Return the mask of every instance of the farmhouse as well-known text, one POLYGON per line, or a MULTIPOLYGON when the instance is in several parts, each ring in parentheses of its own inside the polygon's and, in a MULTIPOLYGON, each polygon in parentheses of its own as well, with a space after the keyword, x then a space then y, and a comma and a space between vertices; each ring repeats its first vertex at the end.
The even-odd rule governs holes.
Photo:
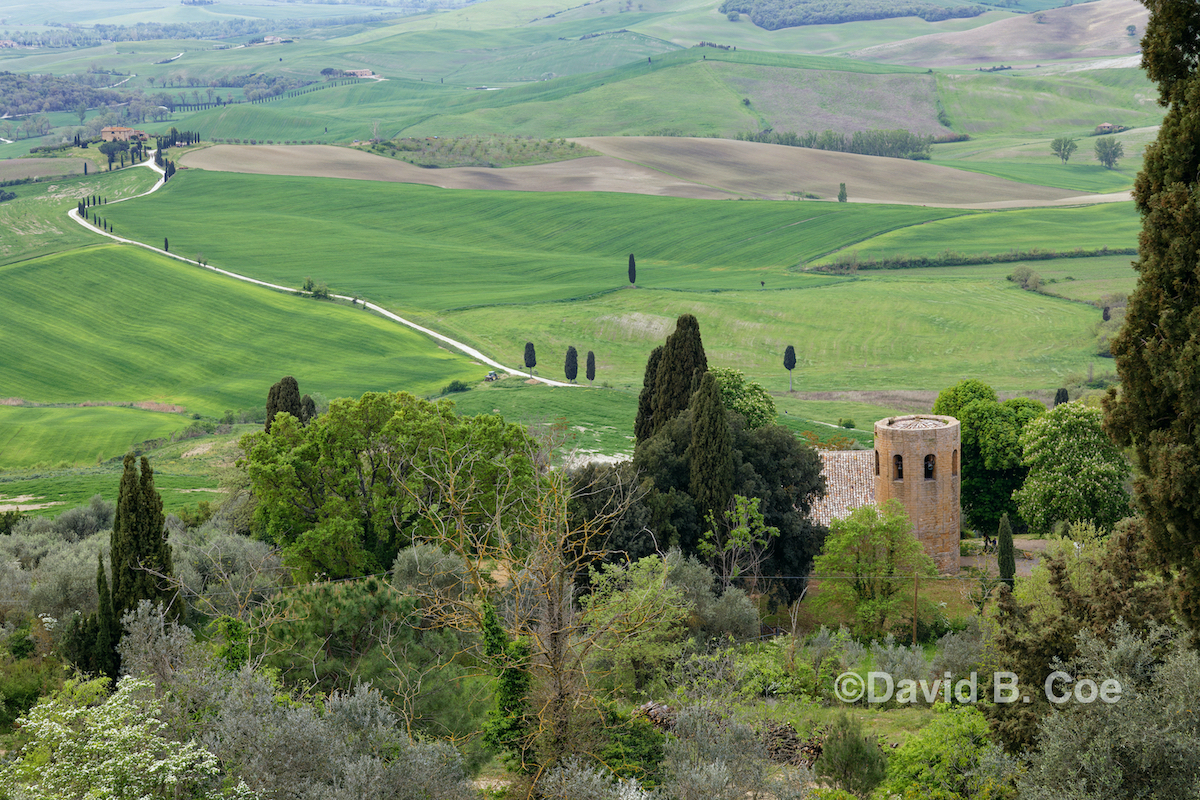
POLYGON ((357 69, 355 70, 344 70, 343 72, 346 76, 362 78, 370 78, 375 77, 373 71, 369 69, 357 69))
POLYGON ((148 135, 142 131, 126 127, 118 126, 108 126, 101 129, 101 137, 103 141, 124 141, 139 140, 144 141, 148 139, 148 135))
POLYGON ((832 520, 846 518, 854 509, 895 498, 903 504, 913 525, 913 533, 943 573, 957 574, 959 567, 959 545, 961 524, 960 441, 960 423, 952 417, 929 415, 911 415, 889 418, 875 423, 875 451, 821 451, 822 470, 826 480, 826 497, 813 506, 813 520, 827 526, 832 520))

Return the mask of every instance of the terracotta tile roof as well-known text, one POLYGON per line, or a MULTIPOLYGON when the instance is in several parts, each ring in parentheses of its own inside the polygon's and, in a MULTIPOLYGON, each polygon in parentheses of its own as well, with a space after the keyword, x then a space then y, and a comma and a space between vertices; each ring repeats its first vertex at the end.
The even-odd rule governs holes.
POLYGON ((812 511, 812 520, 826 526, 834 519, 844 519, 852 510, 874 503, 874 451, 833 451, 823 450, 818 452, 822 460, 822 471, 826 479, 826 497, 814 504, 812 511))

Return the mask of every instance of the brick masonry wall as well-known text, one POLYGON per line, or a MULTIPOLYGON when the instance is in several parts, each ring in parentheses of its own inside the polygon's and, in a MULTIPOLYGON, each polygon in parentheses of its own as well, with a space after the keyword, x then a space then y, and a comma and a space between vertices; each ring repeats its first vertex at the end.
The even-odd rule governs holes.
POLYGON ((928 415, 910 415, 877 421, 874 428, 877 471, 875 478, 875 500, 880 505, 893 498, 898 499, 905 507, 913 524, 913 532, 943 573, 956 574, 959 570, 959 557, 961 518, 959 461, 961 450, 959 421, 951 417, 928 415), (927 477, 926 458, 933 456, 931 474, 927 477), (897 476, 896 456, 902 459, 902 469, 897 476))

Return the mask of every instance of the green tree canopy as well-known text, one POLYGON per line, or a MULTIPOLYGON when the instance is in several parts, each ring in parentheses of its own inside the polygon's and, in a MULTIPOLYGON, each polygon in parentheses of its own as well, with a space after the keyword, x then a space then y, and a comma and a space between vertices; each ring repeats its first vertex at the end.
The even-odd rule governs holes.
POLYGON ((1013 495, 1022 516, 1034 532, 1049 533, 1057 522, 1092 521, 1103 529, 1109 529, 1130 512, 1128 496, 1123 485, 1131 470, 1123 454, 1102 429, 1102 415, 1099 409, 1087 407, 1077 401, 1061 405, 1030 423, 1022 434, 1023 462, 1029 469, 1025 485, 1013 495))
POLYGON ((937 574, 935 564, 912 533, 912 525, 903 505, 893 498, 881 507, 865 506, 854 511, 845 519, 832 521, 822 552, 814 560, 813 569, 817 576, 838 577, 824 583, 818 601, 823 605, 841 605, 854 611, 856 630, 862 635, 878 637, 899 614, 913 575, 932 576, 937 574))
POLYGON ((575 346, 569 346, 566 352, 564 367, 564 374, 568 381, 574 382, 578 374, 578 355, 575 346))
POLYGON ((170 606, 173 593, 167 587, 173 571, 170 546, 167 540, 162 500, 154 485, 153 472, 146 457, 142 456, 140 475, 136 458, 128 453, 123 460, 123 471, 110 540, 110 560, 112 569, 111 592, 114 615, 117 621, 126 612, 137 608, 139 601, 144 599, 170 606))
POLYGON ((693 394, 698 387, 700 378, 708 369, 707 359, 701 339, 698 321, 692 314, 685 314, 678 317, 675 331, 668 336, 664 344, 655 378, 652 405, 652 430, 657 431, 670 420, 687 408, 693 394))
POLYGON ((773 398, 759 383, 747 380, 739 370, 724 368, 714 368, 709 371, 717 382, 725 408, 740 414, 744 417, 749 428, 757 428, 774 423, 776 418, 776 408, 773 398))
POLYGON ((304 408, 296 379, 291 376, 286 376, 270 388, 267 400, 265 429, 269 431, 276 415, 280 413, 287 413, 299 420, 303 421, 304 408))
POLYGON ((417 537, 439 535, 481 537, 515 512, 504 505, 499 487, 528 486, 534 479, 533 455, 538 447, 523 427, 506 423, 499 416, 458 417, 449 401, 427 402, 406 393, 368 393, 357 399, 338 399, 306 428, 291 416, 280 416, 270 432, 254 433, 242 439, 243 465, 257 501, 256 518, 264 536, 284 549, 286 562, 302 576, 348 577, 387 569, 399 549, 417 537), (419 511, 437 505, 442 496, 442 516, 430 516, 419 511))
POLYGON ((996 529, 1003 514, 1017 516, 1018 510, 1011 494, 1024 484, 1027 469, 1022 463, 1021 433, 1029 421, 1045 413, 1046 409, 1041 403, 1025 398, 1014 398, 1000 403, 992 387, 977 380, 968 380, 942 391, 934 407, 934 413, 957 417, 961 425, 961 499, 964 516, 969 524, 980 530, 990 532, 996 529))
POLYGON ((1158 86, 1160 104, 1168 107, 1156 140, 1144 149, 1143 168, 1134 185, 1134 201, 1144 221, 1139 241, 1138 285, 1129 299, 1124 325, 1111 347, 1121 381, 1121 393, 1111 392, 1105 401, 1107 428, 1120 445, 1133 447, 1138 476, 1134 484, 1152 552, 1175 583, 1177 607, 1194 631, 1200 631, 1200 565, 1194 556, 1200 543, 1200 404, 1196 403, 1200 358, 1200 249, 1194 245, 1200 232, 1200 166, 1195 147, 1200 138, 1200 79, 1198 70, 1200 7, 1184 0, 1154 0, 1142 44, 1142 67, 1158 86))
POLYGON ((687 453, 690 474, 689 491, 702 517, 723 517, 732 496, 733 460, 730 430, 720 390, 711 372, 705 372, 693 403, 693 423, 691 427, 691 440, 687 453))
POLYGON ((1113 169, 1117 164, 1118 160, 1124 156, 1123 145, 1120 141, 1111 136, 1105 136, 1096 139, 1094 151, 1098 161, 1108 169, 1113 169))
POLYGON ((1062 137, 1054 139, 1051 143, 1051 149, 1054 154, 1059 157, 1064 164, 1068 161, 1070 157, 1078 148, 1077 142, 1073 139, 1069 137, 1062 137))
POLYGON ((785 350, 783 364, 785 368, 789 373, 789 392, 792 392, 792 371, 796 365, 796 356, 794 347, 792 345, 788 345, 785 350))

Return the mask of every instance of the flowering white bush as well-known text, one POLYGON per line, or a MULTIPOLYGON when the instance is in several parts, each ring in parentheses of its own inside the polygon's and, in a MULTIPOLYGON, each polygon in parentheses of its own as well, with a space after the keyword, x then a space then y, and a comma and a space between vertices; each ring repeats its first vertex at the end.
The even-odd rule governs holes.
POLYGON ((1130 472, 1129 465, 1120 450, 1103 431, 1101 411, 1078 402, 1063 403, 1028 424, 1020 437, 1024 464, 1030 469, 1024 485, 1013 494, 1021 515, 1033 531, 1045 534, 1058 522, 1094 521, 1098 527, 1107 530, 1129 513, 1129 497, 1123 485, 1130 472))
POLYGON ((149 800, 153 798, 236 798, 248 800, 257 796, 242 784, 230 791, 219 791, 217 758, 197 744, 173 742, 158 735, 163 726, 152 682, 141 678, 123 677, 112 697, 107 697, 108 678, 69 682, 57 693, 36 706, 17 723, 29 739, 18 760, 0 773, 0 785, 9 786, 13 800, 149 800))

